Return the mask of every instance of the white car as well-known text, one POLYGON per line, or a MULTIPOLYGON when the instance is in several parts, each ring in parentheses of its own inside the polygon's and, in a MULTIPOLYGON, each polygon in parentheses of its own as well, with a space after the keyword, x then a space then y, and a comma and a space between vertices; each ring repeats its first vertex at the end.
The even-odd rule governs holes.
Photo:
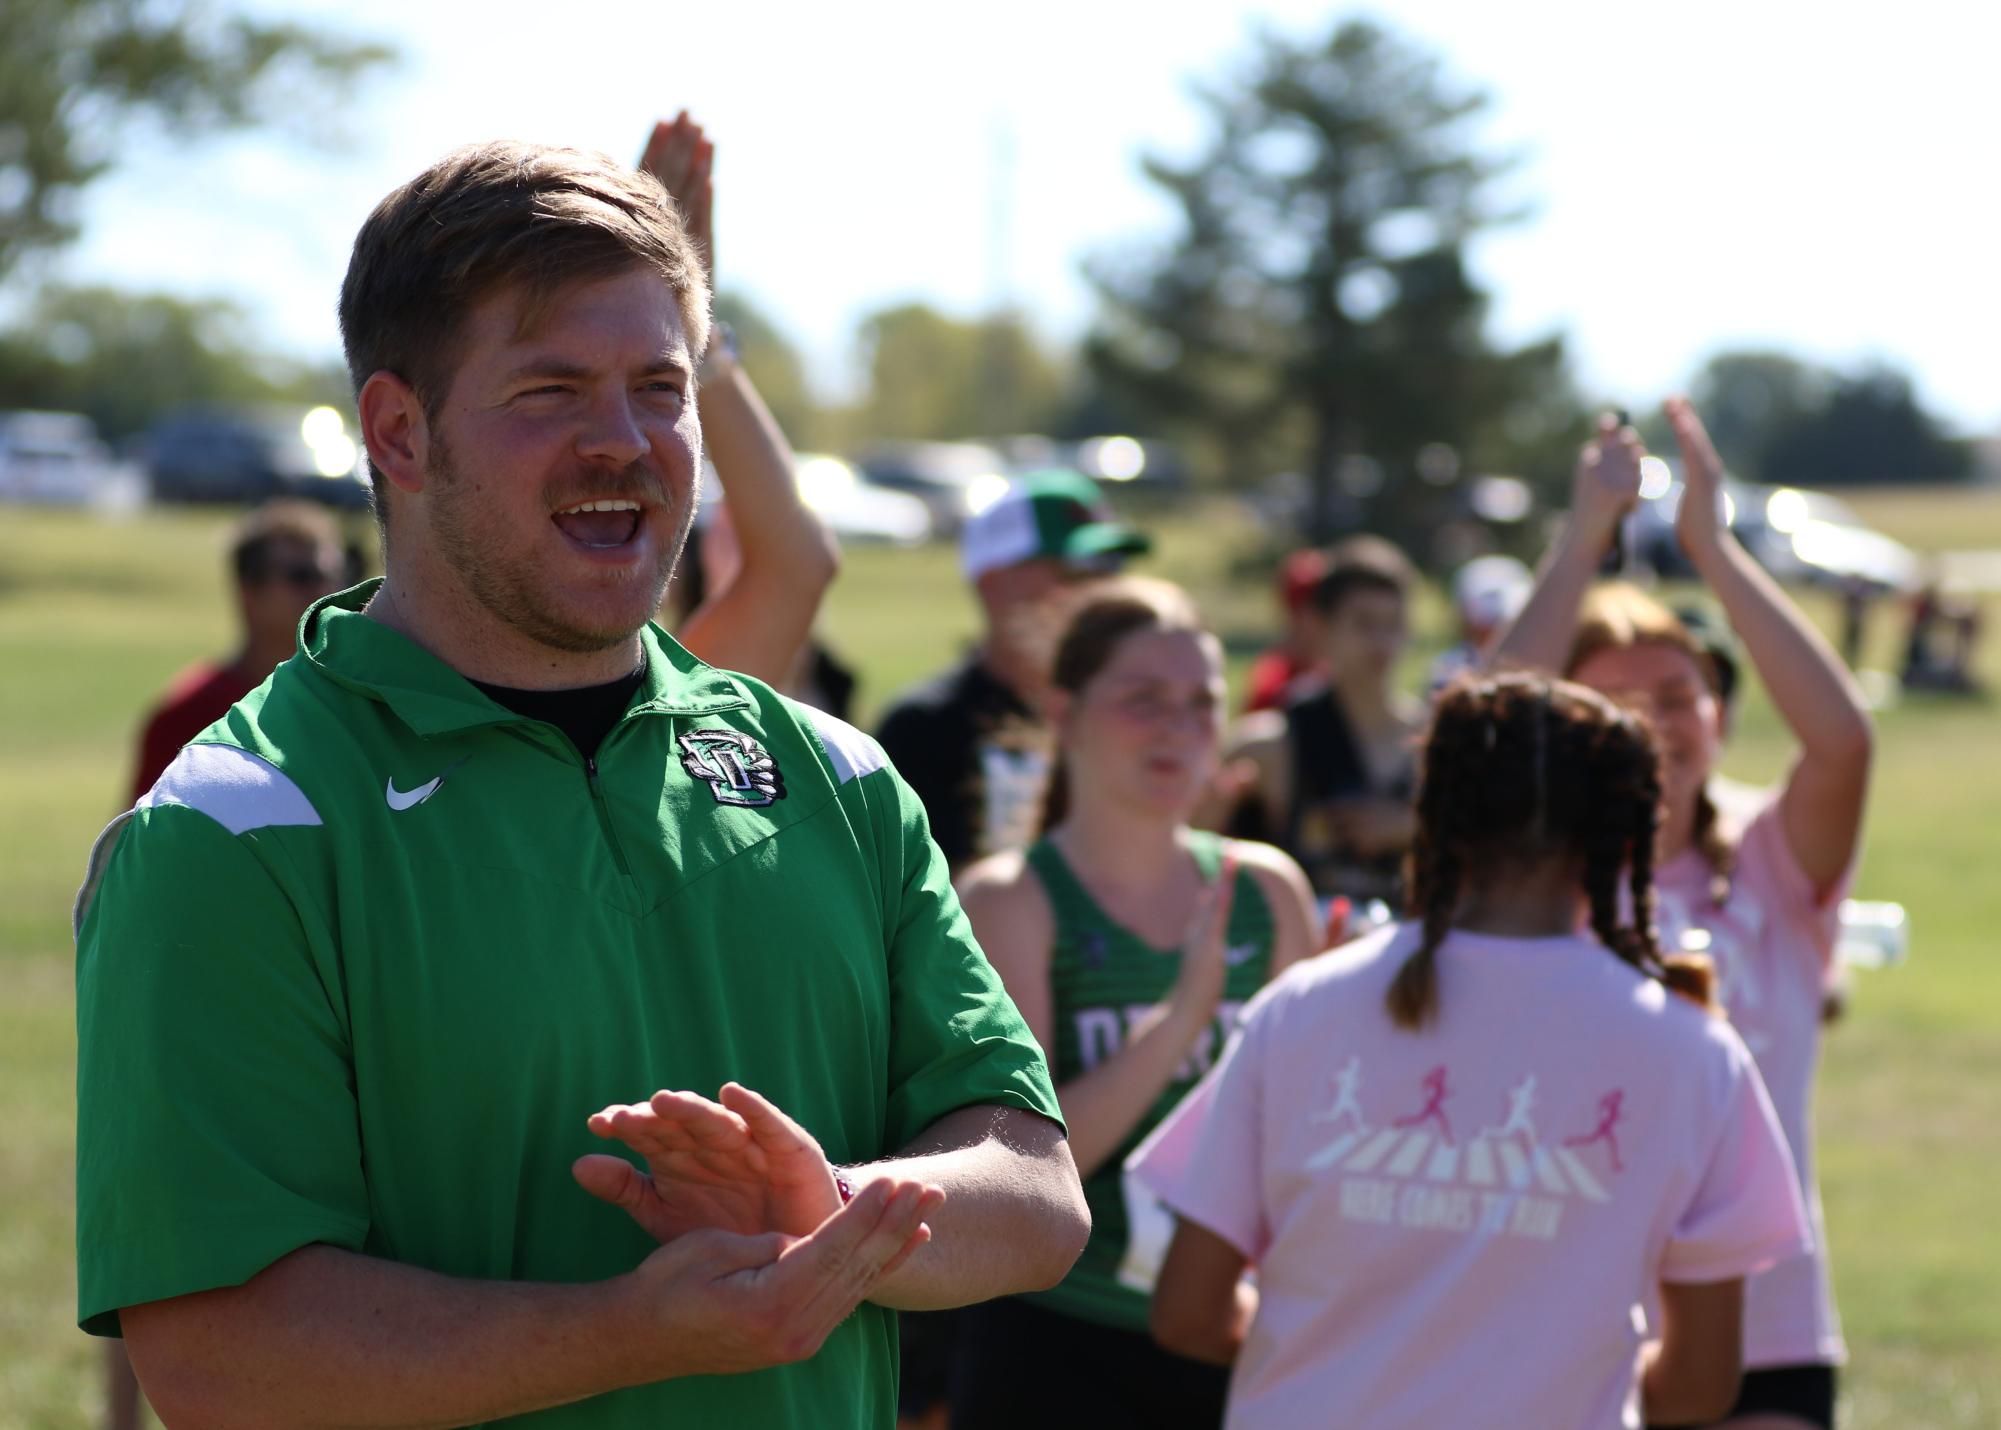
POLYGON ((89 505, 103 500, 125 473, 98 436, 91 418, 77 413, 37 411, 0 412, 0 501, 58 505, 89 505))

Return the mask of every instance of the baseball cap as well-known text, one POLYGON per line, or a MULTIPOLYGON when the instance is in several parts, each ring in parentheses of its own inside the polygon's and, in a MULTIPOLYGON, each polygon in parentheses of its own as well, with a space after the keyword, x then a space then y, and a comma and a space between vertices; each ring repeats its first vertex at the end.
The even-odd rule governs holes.
POLYGON ((1740 651, 1733 632, 1718 612, 1702 603, 1688 602, 1676 607, 1673 612, 1695 643, 1711 661, 1716 675, 1716 695, 1726 708, 1733 702, 1738 682, 1740 651))
POLYGON ((996 501, 967 520, 961 538, 962 569, 969 580, 995 569, 1038 558, 1053 558, 1082 567, 1114 569, 1123 557, 1149 552, 1152 541, 1138 530, 1119 521, 1096 484, 1082 474, 1064 469, 1018 474, 996 501))
POLYGON ((1332 559, 1324 549, 1306 548, 1287 554, 1281 565, 1278 578, 1278 590, 1283 606, 1291 612, 1303 611, 1311 604, 1317 587, 1330 569, 1332 559))
POLYGON ((1514 619, 1526 603, 1534 584, 1533 574, 1522 562, 1504 554, 1478 557, 1460 569, 1453 582, 1455 603, 1464 621, 1478 628, 1493 629, 1514 619))

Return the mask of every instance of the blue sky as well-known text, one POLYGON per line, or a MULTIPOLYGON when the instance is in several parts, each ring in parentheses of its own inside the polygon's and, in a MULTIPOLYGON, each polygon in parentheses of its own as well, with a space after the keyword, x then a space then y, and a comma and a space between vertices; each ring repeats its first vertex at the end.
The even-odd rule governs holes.
POLYGON ((1525 155, 1509 184, 1535 216, 1474 249, 1503 339, 1565 329, 1586 391, 1636 405, 1676 388, 1718 346, 1768 343, 1842 366, 1877 357, 1911 370, 1924 397, 1964 431, 2001 432, 2001 203, 1991 139, 2001 6, 1913 0, 1851 20, 1795 0, 1690 0, 1672 7, 1529 0, 1505 6, 1450 0, 1397 0, 1360 11, 1287 0, 1252 5, 1025 0, 1004 7, 927 4, 466 4, 304 0, 255 8, 397 42, 404 61, 347 98, 341 147, 315 150, 278 134, 233 138, 190 153, 138 139, 123 170, 89 192, 85 240, 61 261, 64 277, 237 297, 277 346, 319 356, 337 352, 333 302, 353 231, 379 195, 457 143, 501 134, 636 154, 650 119, 686 104, 718 137, 718 247, 724 285, 746 291, 800 341, 825 392, 853 383, 850 330, 863 312, 908 298, 973 313, 1005 292, 1051 337, 1073 337, 1091 316, 1083 258, 1164 235, 1173 213, 1138 174, 1141 153, 1190 154, 1204 133, 1192 85, 1244 63, 1256 25, 1317 36, 1341 15, 1368 14, 1433 47, 1452 77, 1493 94, 1487 142, 1525 155))

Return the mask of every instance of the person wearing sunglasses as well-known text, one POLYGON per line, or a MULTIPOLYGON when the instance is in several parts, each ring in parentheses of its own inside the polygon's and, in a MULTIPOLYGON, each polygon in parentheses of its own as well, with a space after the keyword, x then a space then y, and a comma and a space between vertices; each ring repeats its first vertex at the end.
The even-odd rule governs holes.
MULTIPOLYGON (((348 564, 336 519, 324 508, 307 501, 288 499, 266 503, 240 518, 230 534, 229 557, 241 634, 237 650, 225 659, 202 659, 180 671, 149 710, 141 729, 128 806, 149 791, 184 745, 260 684, 279 663, 293 654, 299 622, 312 601, 347 584, 348 564)), ((120 1341, 106 1340, 107 1430, 136 1430, 139 1391, 120 1341)))
POLYGON ((260 684, 294 651, 298 624, 311 602, 348 584, 350 574, 338 521, 327 509, 305 500, 288 499, 270 502, 247 513, 230 532, 229 559, 241 638, 236 650, 226 658, 201 660, 179 672, 148 712, 141 731, 131 793, 133 802, 151 788, 182 746, 260 684))

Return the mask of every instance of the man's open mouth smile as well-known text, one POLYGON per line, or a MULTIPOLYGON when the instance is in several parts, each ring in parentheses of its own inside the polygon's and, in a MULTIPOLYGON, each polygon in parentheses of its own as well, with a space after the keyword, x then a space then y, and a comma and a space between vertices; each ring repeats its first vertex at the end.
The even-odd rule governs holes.
POLYGON ((613 498, 580 502, 554 512, 551 519, 562 533, 574 544, 591 550, 612 551, 631 543, 638 534, 642 520, 642 507, 638 501, 624 498, 613 498))

